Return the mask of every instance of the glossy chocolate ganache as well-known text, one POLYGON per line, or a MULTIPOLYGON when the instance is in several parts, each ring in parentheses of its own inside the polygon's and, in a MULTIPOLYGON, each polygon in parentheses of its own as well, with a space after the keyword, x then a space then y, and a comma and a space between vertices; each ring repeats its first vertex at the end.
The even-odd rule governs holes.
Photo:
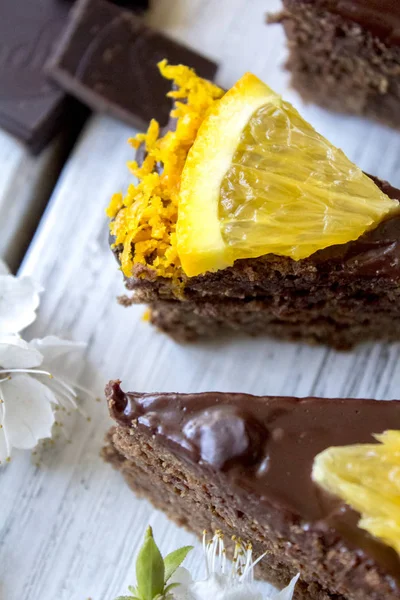
POLYGON ((305 528, 312 527, 321 531, 336 530, 349 547, 368 556, 393 577, 393 585, 400 588, 400 559, 394 550, 376 540, 357 526, 359 516, 338 498, 329 495, 313 482, 311 474, 314 458, 321 451, 331 446, 374 442, 373 434, 390 429, 400 429, 400 401, 380 402, 372 400, 275 397, 259 397, 242 394, 214 393, 188 394, 150 394, 124 393, 117 382, 110 382, 106 390, 112 417, 123 427, 135 426, 146 435, 155 436, 157 440, 182 459, 211 472, 217 472, 227 478, 235 493, 254 498, 251 509, 253 517, 274 510, 274 522, 293 520, 305 528))

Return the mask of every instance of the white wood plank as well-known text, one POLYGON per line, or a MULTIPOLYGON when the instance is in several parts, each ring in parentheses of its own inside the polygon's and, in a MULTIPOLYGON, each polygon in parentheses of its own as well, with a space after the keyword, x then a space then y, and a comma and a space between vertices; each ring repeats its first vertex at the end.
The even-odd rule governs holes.
MULTIPOLYGON (((31 335, 60 334, 88 342, 88 365, 81 382, 100 393, 108 378, 122 378, 124 388, 153 391, 198 391, 215 389, 256 393, 337 396, 371 396, 388 399, 398 395, 400 375, 397 369, 399 345, 368 345, 346 354, 320 348, 272 341, 267 339, 218 341, 184 346, 177 345, 142 321, 140 307, 125 309, 117 304, 114 297, 123 292, 122 279, 107 245, 107 224, 103 210, 112 192, 125 187, 130 178, 123 164, 132 156, 125 141, 132 133, 129 128, 108 118, 95 117, 88 125, 62 175, 20 272, 36 277, 46 288, 37 322, 31 329, 31 335)), ((38 470, 32 467, 29 456, 17 453, 9 467, 0 471, 0 597, 9 600, 84 600, 111 600, 133 580, 132 561, 146 525, 151 522, 164 552, 193 539, 190 535, 171 524, 144 501, 137 500, 116 474, 98 458, 103 436, 110 423, 104 403, 86 402, 84 407, 93 419, 90 423, 76 417, 72 445, 57 443, 38 470)), ((218 81, 229 86, 246 70, 253 70, 300 106, 298 98, 287 87, 287 77, 280 68, 284 55, 283 35, 278 27, 267 29, 263 24, 265 10, 278 5, 274 0, 157 0, 151 22, 223 62, 218 81)), ((313 107, 300 107, 313 122, 365 168, 396 183, 398 178, 399 134, 361 120, 332 115, 313 107)), ((192 556, 188 562, 200 568, 198 557, 192 556)))
POLYGON ((39 156, 33 156, 22 143, 5 132, 0 130, 0 163, 1 167, 0 188, 0 257, 8 263, 11 269, 16 270, 22 259, 42 213, 51 193, 60 170, 66 139, 65 135, 59 135, 39 156))

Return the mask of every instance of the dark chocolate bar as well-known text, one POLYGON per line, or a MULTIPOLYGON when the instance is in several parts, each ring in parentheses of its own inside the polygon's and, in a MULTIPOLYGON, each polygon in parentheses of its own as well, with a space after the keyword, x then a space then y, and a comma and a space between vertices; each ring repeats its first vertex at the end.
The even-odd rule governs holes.
POLYGON ((171 104, 166 95, 170 89, 170 83, 162 78, 156 64, 165 58, 172 64, 182 63, 195 68, 199 75, 212 80, 217 70, 217 64, 145 25, 139 18, 130 11, 123 9, 103 0, 79 0, 71 13, 70 20, 62 40, 47 66, 48 73, 67 91, 95 110, 112 114, 135 127, 144 127, 152 117, 156 119, 164 126, 168 120, 171 104))
POLYGON ((44 75, 43 67, 67 20, 71 4, 65 0, 6 0, 1 2, 0 31, 0 126, 26 143, 35 151, 39 151, 61 126, 68 104, 66 93, 44 75))

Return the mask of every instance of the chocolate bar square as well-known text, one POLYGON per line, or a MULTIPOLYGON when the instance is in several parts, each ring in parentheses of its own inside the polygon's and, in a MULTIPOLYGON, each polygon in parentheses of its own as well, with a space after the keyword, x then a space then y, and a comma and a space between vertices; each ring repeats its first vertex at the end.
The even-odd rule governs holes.
POLYGON ((162 126, 167 122, 171 104, 166 95, 170 89, 170 83, 162 78, 156 64, 165 57, 172 65, 182 63, 195 68, 199 75, 211 80, 217 71, 217 64, 159 32, 146 26, 141 19, 131 12, 103 0, 79 0, 71 13, 70 20, 63 38, 47 66, 48 72, 59 85, 95 110, 112 114, 133 126, 143 128, 151 118, 156 118, 162 126))
POLYGON ((1 3, 0 34, 0 126, 26 143, 35 151, 39 151, 52 136, 61 128, 68 106, 66 93, 46 76, 43 69, 44 64, 52 50, 55 42, 60 36, 63 27, 66 23, 71 4, 65 0, 7 0, 1 3))

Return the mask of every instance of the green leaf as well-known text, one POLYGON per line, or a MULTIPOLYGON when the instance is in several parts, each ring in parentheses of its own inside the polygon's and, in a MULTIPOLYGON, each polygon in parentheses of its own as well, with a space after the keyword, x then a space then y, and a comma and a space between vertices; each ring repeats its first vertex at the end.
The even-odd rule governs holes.
POLYGON ((132 586, 128 586, 129 593, 130 592, 133 596, 137 596, 138 594, 138 593, 135 587, 132 586))
POLYGON ((136 592, 141 600, 152 600, 158 595, 163 593, 164 585, 164 576, 165 570, 162 556, 154 540, 151 527, 147 528, 144 543, 139 553, 136 563, 136 572, 137 588, 136 592))
POLYGON ((137 600, 132 596, 120 596, 115 599, 116 600, 137 600))
POLYGON ((186 546, 172 552, 165 557, 164 561, 165 571, 164 582, 166 583, 170 578, 176 570, 182 563, 188 554, 193 548, 193 546, 186 546))

